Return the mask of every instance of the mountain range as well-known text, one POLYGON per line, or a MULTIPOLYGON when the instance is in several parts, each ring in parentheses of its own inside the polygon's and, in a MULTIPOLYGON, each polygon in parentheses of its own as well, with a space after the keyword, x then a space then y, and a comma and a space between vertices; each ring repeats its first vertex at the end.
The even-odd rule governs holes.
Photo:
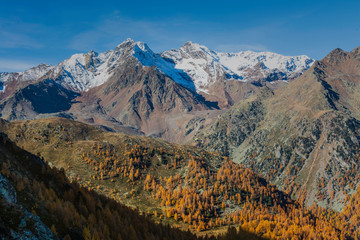
POLYGON ((235 161, 243 163, 268 179, 284 190, 296 195, 305 194, 307 200, 305 204, 310 205, 314 202, 322 206, 330 207, 339 211, 343 209, 346 199, 355 192, 359 182, 358 174, 359 170, 359 151, 358 147, 360 138, 359 103, 360 66, 359 52, 360 47, 348 52, 339 49, 335 49, 320 61, 316 61, 304 74, 287 85, 276 90, 266 89, 260 94, 234 105, 228 112, 224 114, 211 126, 197 135, 198 145, 217 150, 231 157, 235 161))
MULTIPOLYGON (((138 208, 133 209, 120 203, 108 194, 100 194, 88 187, 81 185, 76 181, 67 179, 63 170, 48 165, 56 162, 45 162, 43 158, 30 153, 19 147, 3 133, 0 133, 0 204, 1 208, 0 215, 0 238, 5 239, 39 239, 54 240, 63 239, 67 240, 76 239, 82 240, 95 239, 167 239, 221 240, 235 237, 239 239, 262 239, 261 237, 246 231, 233 229, 218 237, 203 237, 157 222, 148 214, 141 213, 138 208)), ((58 118, 54 123, 50 119, 49 125, 61 123, 77 132, 87 129, 90 134, 84 133, 72 136, 78 139, 85 137, 99 137, 100 131, 89 126, 58 118)), ((61 133, 65 128, 60 129, 56 127, 54 132, 61 133)), ((2 120, 1 125, 8 124, 2 120)), ((61 143, 63 139, 56 143, 61 143)), ((103 190, 103 185, 99 185, 103 190)))
POLYGON ((114 50, 110 50, 103 53, 98 53, 91 51, 85 54, 76 54, 55 66, 43 64, 23 72, 15 73, 0 73, 0 79, 3 84, 3 93, 7 85, 13 80, 27 82, 48 78, 54 80, 67 89, 78 92, 83 92, 100 85, 108 81, 109 77, 114 74, 117 68, 127 63, 131 58, 135 58, 137 62, 144 66, 154 66, 162 73, 173 79, 176 82, 188 88, 197 92, 207 92, 209 87, 213 84, 220 78, 224 78, 227 80, 240 80, 244 82, 252 82, 262 80, 267 80, 268 82, 293 79, 300 75, 310 67, 314 61, 305 55, 289 57, 274 53, 268 52, 257 52, 247 51, 235 53, 224 53, 211 50, 206 47, 196 43, 188 42, 178 49, 173 49, 159 54, 152 51, 146 43, 136 42, 131 39, 128 39, 117 46, 114 50), (256 69, 260 69, 258 76, 254 76, 250 73, 256 69))
POLYGON ((0 131, 5 134, 3 142, 15 142, 17 151, 27 155, 19 147, 39 157, 51 166, 62 169, 69 179, 90 190, 147 213, 153 220, 166 223, 181 229, 200 233, 221 235, 226 225, 239 224, 241 234, 274 239, 288 238, 296 235, 299 239, 332 239, 337 238, 356 239, 360 222, 356 207, 359 201, 360 141, 360 46, 348 52, 337 48, 321 60, 314 60, 304 55, 291 57, 269 52, 255 52, 221 53, 190 41, 178 48, 156 54, 144 43, 128 39, 111 50, 101 53, 91 52, 74 55, 55 66, 43 64, 20 73, 0 73, 0 131))
POLYGON ((160 54, 153 52, 146 44, 128 39, 112 50, 102 53, 91 52, 84 54, 76 54, 55 66, 43 64, 21 73, 0 73, 0 81, 2 85, 0 108, 1 117, 10 120, 35 119, 39 117, 60 116, 98 125, 110 130, 134 134, 160 136, 165 139, 177 142, 184 142, 194 136, 185 127, 200 118, 206 118, 210 122, 226 109, 241 100, 247 98, 257 92, 261 86, 268 86, 273 89, 285 84, 300 75, 312 65, 314 60, 304 56, 288 57, 268 52, 258 53, 249 51, 236 53, 221 53, 210 50, 206 47, 189 41, 178 50, 166 51, 160 54), (210 113, 206 110, 220 110, 210 113), (29 92, 34 93, 30 97, 29 92))
MULTIPOLYGON (((111 239, 118 233, 128 239, 147 239, 152 236, 166 235, 165 239, 196 239, 191 233, 168 228, 167 225, 196 233, 200 239, 229 239, 282 239, 296 236, 300 239, 338 239, 342 236, 346 239, 355 239, 359 234, 359 191, 354 195, 341 213, 315 206, 306 209, 303 203, 303 199, 295 200, 246 167, 216 153, 192 146, 172 144, 159 139, 108 132, 90 125, 63 118, 47 118, 27 121, 0 121, 0 128, 9 138, 6 142, 16 159, 10 154, 11 161, 0 159, 3 163, 1 173, 25 201, 27 209, 37 209, 32 214, 38 214, 59 237, 70 234, 87 238, 96 234, 101 239, 111 239), (27 180, 21 180, 27 167, 37 172, 27 180), (33 165, 33 159, 57 168, 44 167, 40 174, 40 168, 33 165), (132 211, 117 203, 136 208, 138 212, 132 211), (27 202, 29 195, 36 199, 37 206, 33 201, 27 202), (38 184, 36 178, 50 185, 38 184), (118 222, 123 222, 122 228, 115 227, 118 222), (82 219, 78 224, 76 219, 79 213, 82 219), (144 214, 147 220, 138 216, 139 212, 144 214), (132 231, 140 226, 142 231, 132 231), (37 157, 28 153, 25 150, 35 153, 37 157), (162 225, 154 225, 153 220, 162 225), (115 230, 107 231, 108 226, 115 230), (66 179, 65 173, 70 180, 66 179)), ((10 224, 8 219, 3 225, 16 233, 24 229, 10 224)), ((0 212, 0 217, 7 219, 6 215, 0 212)), ((8 150, 2 150, 5 154, 9 155, 8 150)), ((4 203, 7 210, 10 203, 4 203)))

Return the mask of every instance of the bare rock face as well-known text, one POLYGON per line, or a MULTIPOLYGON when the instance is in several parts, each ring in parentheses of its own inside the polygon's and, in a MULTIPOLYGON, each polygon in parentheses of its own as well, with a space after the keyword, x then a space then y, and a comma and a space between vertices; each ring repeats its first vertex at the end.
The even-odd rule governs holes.
MULTIPOLYGON (((3 239, 58 239, 44 222, 37 216, 29 212, 23 201, 21 195, 24 193, 19 193, 19 187, 14 182, 14 177, 10 178, 10 173, 8 165, 10 160, 12 163, 21 165, 26 168, 40 168, 45 164, 39 159, 30 159, 29 155, 22 155, 23 152, 12 142, 9 139, 4 133, 0 133, 0 148, 1 154, 0 158, 2 169, 0 176, 0 206, 1 210, 0 215, 0 234, 3 239), (24 160, 21 164, 18 159, 14 159, 15 153, 18 158, 22 158, 24 160)), ((14 176, 21 176, 27 178, 22 172, 12 172, 14 176)), ((7 124, 7 122, 1 119, 1 125, 3 126, 7 124)))
POLYGON ((0 174, 0 198, 2 198, 9 203, 15 204, 17 201, 16 192, 15 190, 7 179, 0 174))
POLYGON ((360 163, 358 146, 360 141, 360 100, 360 62, 358 56, 358 48, 348 53, 337 48, 321 61, 315 63, 305 74, 284 87, 274 91, 267 89, 268 94, 260 94, 234 106, 226 113, 221 116, 214 125, 206 129, 195 137, 195 141, 199 145, 220 151, 233 157, 235 161, 243 163, 268 179, 282 189, 291 193, 296 198, 305 199, 306 204, 311 205, 313 201, 322 206, 327 206, 340 211, 344 206, 347 195, 353 194, 360 181, 359 177, 360 163))
POLYGON ((107 115, 124 124, 135 127, 148 134, 160 133, 166 130, 164 127, 166 126, 165 121, 168 114, 186 113, 191 111, 206 110, 216 107, 216 105, 212 106, 197 94, 184 87, 158 71, 153 67, 145 67, 133 60, 117 70, 114 74, 105 84, 91 90, 77 99, 79 103, 74 104, 70 112, 77 116, 81 116, 81 112, 76 111, 79 109, 84 109, 88 106, 92 107, 93 99, 99 99, 98 103, 98 115, 107 115))
POLYGON ((360 56, 360 47, 358 47, 356 48, 351 51, 352 56, 356 59, 359 60, 360 56))

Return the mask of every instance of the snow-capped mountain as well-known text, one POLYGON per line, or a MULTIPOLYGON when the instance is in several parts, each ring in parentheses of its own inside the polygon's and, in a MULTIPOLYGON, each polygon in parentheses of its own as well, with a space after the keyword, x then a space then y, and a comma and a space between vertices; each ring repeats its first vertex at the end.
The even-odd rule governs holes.
POLYGON ((103 53, 98 53, 91 51, 85 54, 76 54, 59 64, 47 74, 47 77, 53 79, 63 86, 74 91, 79 92, 87 91, 92 88, 100 85, 106 82, 118 67, 123 64, 125 60, 135 54, 135 46, 141 43, 136 43, 132 40, 129 39, 118 45, 114 50, 110 50, 103 53))
POLYGON ((162 58, 160 54, 154 53, 144 42, 136 42, 131 39, 128 39, 117 46, 114 50, 110 50, 99 54, 93 51, 86 54, 75 54, 68 59, 62 62, 49 72, 47 77, 55 80, 60 84, 67 88, 78 92, 87 91, 92 88, 105 83, 114 72, 120 66, 130 58, 135 58, 144 66, 154 66, 177 82, 188 88, 195 90, 193 86, 193 82, 186 74, 182 74, 182 70, 175 69, 175 64, 162 58))
POLYGON ((173 61, 175 65, 175 69, 183 70, 193 81, 197 91, 202 91, 206 92, 207 88, 212 84, 220 77, 227 73, 232 75, 235 79, 242 79, 232 72, 227 69, 225 69, 219 61, 218 57, 216 52, 210 50, 206 47, 190 42, 188 42, 178 50, 172 50, 163 52, 162 57, 173 61))
POLYGON ((76 54, 72 56, 68 59, 62 62, 56 66, 49 72, 46 75, 47 78, 54 79, 58 83, 65 87, 74 91, 81 92, 100 85, 106 81, 110 75, 107 66, 109 65, 108 61, 110 58, 112 52, 107 52, 99 54, 93 51, 88 52, 90 53, 82 54, 76 54))
POLYGON ((259 53, 250 51, 235 53, 224 53, 213 51, 204 46, 192 42, 188 42, 178 50, 174 50, 166 51, 161 54, 155 53, 149 48, 147 44, 140 42, 136 42, 131 39, 128 39, 117 46, 114 50, 110 50, 103 53, 97 53, 93 51, 74 55, 55 66, 51 66, 43 64, 28 70, 21 73, 0 73, 0 80, 3 90, 8 82, 13 79, 20 81, 33 81, 39 79, 51 79, 68 89, 78 92, 83 92, 100 85, 104 83, 112 76, 116 69, 127 61, 132 58, 139 62, 143 66, 154 67, 171 78, 176 82, 194 91, 201 92, 206 92, 209 87, 218 80, 224 80, 255 81, 261 78, 265 79, 274 74, 271 80, 284 80, 291 79, 300 75, 311 66, 314 60, 304 55, 301 56, 289 57, 274 53, 268 52, 263 52, 259 53))
POLYGON ((243 81, 250 81, 259 80, 259 77, 267 78, 273 73, 280 72, 281 78, 276 80, 283 80, 292 79, 300 75, 305 71, 313 64, 314 60, 304 55, 298 56, 285 56, 270 52, 260 52, 246 51, 235 53, 225 53, 213 51, 204 46, 192 42, 188 42, 179 49, 162 52, 162 57, 173 60, 175 64, 175 68, 182 70, 191 77, 196 87, 197 91, 202 91, 206 92, 208 87, 212 85, 219 77, 225 77, 225 79, 233 79, 243 81), (254 79, 254 70, 256 70, 256 76, 254 79))
POLYGON ((176 68, 174 62, 162 57, 161 54, 155 53, 149 48, 147 44, 140 42, 134 42, 131 40, 127 40, 128 43, 133 50, 132 52, 134 57, 138 59, 140 63, 144 66, 149 66, 149 67, 153 66, 157 67, 160 71, 170 77, 176 82, 192 90, 196 90, 193 80, 184 72, 180 69, 176 68))
POLYGON ((42 77, 43 76, 53 68, 52 66, 45 64, 41 64, 37 66, 23 72, 15 73, 11 73, 3 72, 5 73, 0 73, 0 81, 1 85, 0 90, 4 92, 7 83, 13 80, 21 81, 23 82, 36 80, 42 77))
POLYGON ((224 110, 251 96, 262 93, 260 86, 267 85, 273 90, 287 84, 283 81, 302 74, 314 61, 306 56, 288 57, 272 53, 257 53, 248 51, 237 53, 220 53, 190 41, 179 49, 158 53, 153 52, 147 44, 128 39, 113 49, 102 53, 90 52, 76 54, 54 66, 42 65, 20 73, 0 73, 0 85, 3 89, 0 93, 0 117, 10 120, 18 120, 40 118, 52 116, 70 118, 108 128, 117 131, 132 132, 154 136, 165 136, 169 139, 180 139, 186 135, 188 140, 201 128, 205 126, 196 121, 190 124, 186 124, 198 113, 209 124, 224 110), (277 84, 268 84, 273 81, 277 84))
POLYGON ((195 90, 192 80, 180 70, 174 68, 175 64, 162 58, 160 54, 155 53, 144 43, 140 42, 136 42, 130 39, 128 39, 117 46, 114 50, 110 50, 103 53, 97 53, 93 51, 86 53, 76 54, 53 67, 48 65, 42 65, 20 73, 0 73, 0 80, 4 85, 12 79, 16 79, 22 81, 28 81, 43 78, 53 79, 58 83, 68 89, 78 92, 87 91, 92 88, 100 85, 106 82, 116 69, 131 57, 135 58, 144 66, 154 66, 177 82, 188 88, 195 90))

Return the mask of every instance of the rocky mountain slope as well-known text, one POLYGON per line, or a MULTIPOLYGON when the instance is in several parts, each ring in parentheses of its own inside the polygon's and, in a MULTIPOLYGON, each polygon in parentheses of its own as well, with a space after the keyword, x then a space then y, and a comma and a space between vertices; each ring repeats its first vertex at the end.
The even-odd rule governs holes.
POLYGON ((315 202, 320 205, 330 207, 339 211, 343 208, 345 203, 354 192, 359 183, 360 160, 358 147, 360 138, 359 103, 360 66, 359 55, 359 47, 349 53, 337 48, 322 60, 317 62, 303 75, 284 87, 274 91, 266 87, 261 94, 237 105, 221 116, 215 124, 199 134, 195 140, 200 145, 220 151, 233 157, 234 161, 243 163, 295 197, 305 196, 307 206, 315 202))
POLYGON ((197 239, 194 235, 156 224, 146 217, 141 215, 137 212, 87 190, 67 180, 63 172, 51 168, 39 158, 19 148, 3 134, 0 134, 0 161, 1 165, 0 182, 0 203, 1 207, 0 218, 0 238, 5 239, 89 239, 93 237, 100 239, 124 238, 129 239, 145 239, 150 236, 155 238, 176 239, 197 239), (122 228, 116 228, 110 224, 121 224, 122 228), (112 213, 109 215, 110 207, 112 213), (134 228, 138 229, 135 233, 134 228))
POLYGON ((217 105, 206 101, 194 92, 177 83, 167 76, 158 71, 155 67, 144 67, 134 58, 129 58, 125 63, 117 68, 115 73, 103 85, 89 90, 76 99, 78 103, 73 104, 69 111, 80 118, 82 114, 87 114, 89 118, 94 118, 98 115, 100 119, 102 115, 111 117, 117 121, 140 129, 148 134, 164 131, 165 122, 167 115, 172 114, 211 109, 217 108, 217 105), (89 108, 98 110, 95 115, 89 108))
POLYGON ((234 54, 217 53, 201 45, 189 42, 178 50, 167 51, 161 54, 155 53, 145 44, 128 39, 112 50, 102 53, 91 52, 84 54, 76 54, 55 66, 51 66, 43 64, 22 73, 0 73, 0 80, 2 87, 0 94, 0 116, 10 120, 30 119, 54 116, 66 117, 97 125, 105 129, 133 134, 160 136, 168 140, 179 142, 187 142, 198 129, 189 125, 194 123, 200 127, 213 122, 221 112, 217 109, 226 109, 236 103, 257 93, 260 86, 270 84, 273 89, 285 84, 283 80, 289 80, 303 72, 313 63, 307 56, 287 57, 271 53, 242 52, 234 54), (197 119, 207 119, 200 124, 197 119), (40 108, 39 103, 48 105, 40 108), (207 110, 216 110, 210 114, 207 110), (183 120, 178 117, 184 115, 183 120))
POLYGON ((4 98, 11 95, 13 93, 18 89, 19 89, 37 81, 37 80, 42 78, 45 74, 53 68, 52 66, 45 64, 40 64, 40 65, 32 68, 23 72, 15 73, 10 73, 4 72, 0 73, 0 98, 4 98))
MULTIPOLYGON (((12 120, 19 119, 31 119, 52 116, 60 116, 79 120, 98 125, 113 131, 119 131, 134 134, 150 134, 161 135, 167 128, 164 115, 185 113, 192 111, 216 109, 218 104, 207 101, 190 88, 176 82, 153 65, 160 64, 164 67, 168 63, 157 54, 153 53, 145 44, 128 40, 117 46, 114 50, 99 54, 92 52, 85 54, 78 54, 54 67, 50 67, 48 72, 37 80, 38 75, 34 74, 34 83, 18 88, 8 96, 1 100, 0 106, 2 117, 12 120)), ((19 78, 15 81, 20 82, 22 75, 15 75, 19 78)))
MULTIPOLYGON (((52 168, 40 158, 20 148, 5 135, 1 132, 0 140, 0 239, 7 239, 80 239, 140 239, 195 239, 204 240, 209 239, 218 240, 231 238, 242 239, 262 239, 262 238, 246 231, 233 229, 217 237, 198 237, 189 232, 185 232, 167 225, 155 223, 148 214, 140 214, 138 210, 134 210, 80 185, 74 181, 69 181, 62 170, 52 168)), ((81 139, 87 134, 83 133, 76 138, 81 139)), ((1 126, 10 124, 1 120, 1 126)), ((65 129, 57 128, 58 134, 65 129)), ((34 135, 35 139, 43 134, 34 135)), ((64 159, 53 158, 61 161, 64 159)), ((39 132, 44 128, 38 128, 39 132)), ((78 128, 79 131, 85 128, 78 128)))
MULTIPOLYGON (((199 235, 217 235, 223 233, 229 225, 240 229, 230 228, 225 238, 220 237, 217 239, 255 239, 261 237, 273 239, 285 239, 293 237, 301 239, 355 239, 358 234, 358 212, 349 205, 343 214, 316 207, 305 209, 301 202, 290 200, 290 196, 282 192, 252 171, 228 159, 195 147, 177 145, 150 138, 131 136, 103 131, 89 125, 65 119, 53 118, 38 120, 13 122, 1 121, 1 130, 7 133, 16 143, 34 153, 43 157, 49 164, 63 169, 67 176, 74 181, 78 181, 85 188, 99 193, 138 209, 157 221, 184 229, 189 229, 199 235)), ((92 224, 88 229, 106 234, 105 227, 94 228, 92 224)), ((112 210, 106 223, 111 223, 115 212, 112 210)), ((79 204, 80 214, 87 213, 79 204)), ((67 199, 73 199, 67 194, 59 195, 67 199)), ((91 205, 86 205, 86 210, 91 211, 91 205)), ((352 202, 358 203, 357 198, 353 198, 352 202)), ((151 233, 156 233, 155 227, 151 233)), ((104 207, 105 215, 108 210, 104 207)), ((80 194, 85 194, 83 189, 80 194)), ((119 230, 124 228, 113 228, 119 230)))
POLYGON ((37 82, 18 89, 5 100, 0 102, 0 109, 2 117, 10 120, 19 119, 32 119, 37 118, 43 114, 57 114, 69 110, 74 102, 74 100, 79 94, 73 91, 69 90, 52 80, 46 80, 37 82))

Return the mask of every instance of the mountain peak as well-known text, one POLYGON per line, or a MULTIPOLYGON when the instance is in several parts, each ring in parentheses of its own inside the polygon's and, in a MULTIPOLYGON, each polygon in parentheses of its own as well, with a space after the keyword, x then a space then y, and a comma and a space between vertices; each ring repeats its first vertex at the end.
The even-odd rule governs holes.
POLYGON ((347 54, 348 53, 340 48, 337 48, 335 49, 328 54, 327 56, 334 56, 347 54))
POLYGON ((129 38, 127 38, 127 39, 116 46, 115 50, 117 49, 129 47, 133 46, 135 42, 133 39, 129 38))
POLYGON ((262 70, 267 69, 268 69, 264 63, 262 62, 257 62, 259 63, 255 64, 256 65, 252 68, 257 69, 264 69, 262 70))
POLYGON ((180 48, 189 52, 202 51, 210 51, 207 47, 198 43, 195 43, 191 41, 189 41, 185 43, 185 44, 180 48))
POLYGON ((312 64, 314 60, 304 55, 298 56, 285 56, 270 52, 262 52, 244 51, 236 53, 231 53, 217 52, 197 43, 188 40, 180 49, 162 52, 162 56, 169 59, 172 59, 175 64, 177 69, 183 70, 194 81, 197 91, 207 92, 209 87, 213 84, 220 78, 240 80, 244 82, 254 81, 254 78, 264 77, 275 72, 276 72, 274 80, 294 79, 308 69, 312 64), (245 71, 250 68, 261 72, 263 74, 250 75, 249 71, 245 71))
POLYGON ((336 61, 337 62, 347 59, 349 57, 349 53, 339 48, 336 48, 327 55, 323 60, 327 61, 328 62, 332 62, 336 61))
POLYGON ((152 50, 150 49, 146 43, 138 41, 137 42, 130 38, 128 38, 123 42, 116 46, 115 51, 119 50, 120 49, 130 49, 134 51, 135 52, 148 52, 152 54, 154 54, 152 50))
POLYGON ((128 38, 122 43, 133 43, 136 41, 132 40, 134 39, 128 38))
POLYGON ((53 67, 51 65, 43 63, 42 63, 37 66, 33 67, 26 71, 32 70, 39 69, 47 69, 53 67))
POLYGON ((200 45, 197 43, 195 43, 191 41, 187 41, 183 46, 189 46, 196 45, 200 45))
POLYGON ((90 55, 98 55, 98 53, 93 50, 91 50, 87 53, 90 55))
POLYGON ((354 57, 356 59, 360 59, 360 46, 356 48, 355 48, 350 52, 354 57))
POLYGON ((355 53, 360 52, 360 46, 359 46, 355 48, 351 51, 351 53, 355 53))

